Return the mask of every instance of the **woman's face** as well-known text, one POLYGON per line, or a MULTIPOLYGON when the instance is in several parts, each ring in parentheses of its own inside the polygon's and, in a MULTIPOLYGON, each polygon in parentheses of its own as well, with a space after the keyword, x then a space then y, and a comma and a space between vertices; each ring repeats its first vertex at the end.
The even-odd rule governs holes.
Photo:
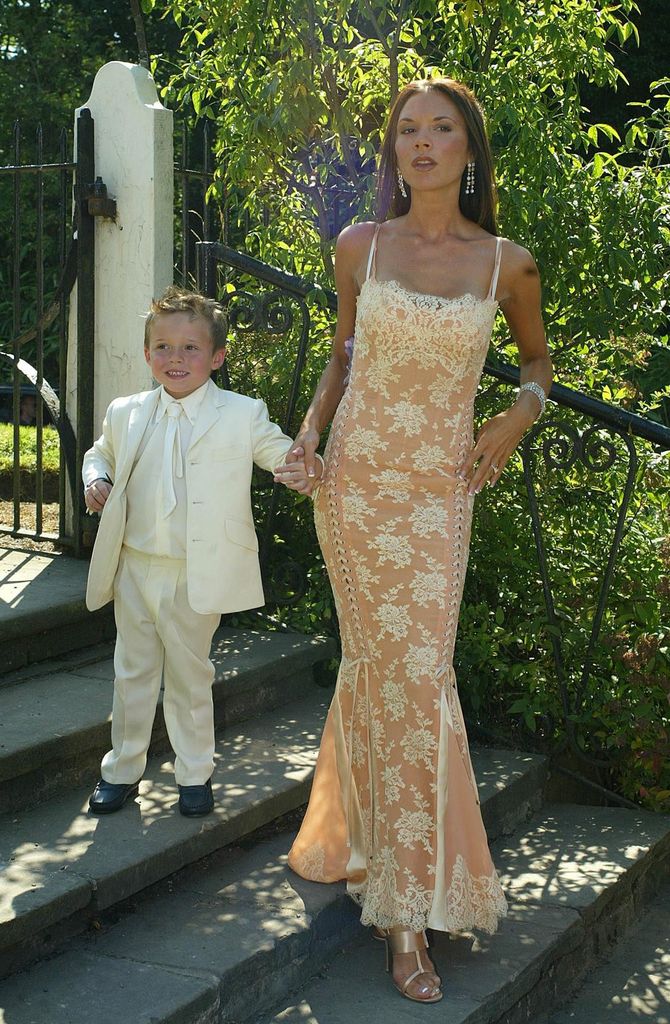
POLYGON ((395 149, 398 166, 404 178, 414 190, 427 190, 446 187, 454 182, 460 182, 464 168, 471 156, 467 131, 463 117, 458 108, 449 98, 435 88, 424 92, 418 92, 409 99, 401 110, 396 133, 395 149))

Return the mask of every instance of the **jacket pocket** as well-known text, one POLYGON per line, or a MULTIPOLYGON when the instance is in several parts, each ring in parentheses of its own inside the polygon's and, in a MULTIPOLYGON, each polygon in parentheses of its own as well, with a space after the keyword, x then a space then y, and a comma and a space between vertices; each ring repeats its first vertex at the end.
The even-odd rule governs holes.
POLYGON ((233 543, 237 545, 254 551, 258 551, 258 539, 254 527, 250 523, 232 519, 224 519, 226 537, 233 543))

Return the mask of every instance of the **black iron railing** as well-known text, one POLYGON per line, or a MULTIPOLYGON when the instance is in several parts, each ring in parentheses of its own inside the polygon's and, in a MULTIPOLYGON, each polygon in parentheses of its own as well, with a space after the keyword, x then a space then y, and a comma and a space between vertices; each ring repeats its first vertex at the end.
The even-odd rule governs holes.
MULTIPOLYGON (((205 242, 197 245, 199 286, 207 295, 218 295, 218 267, 222 265, 271 286, 275 292, 275 304, 284 295, 318 302, 333 313, 337 312, 337 298, 334 291, 266 264, 219 242, 205 242)), ((609 428, 649 441, 661 450, 670 450, 670 429, 650 419, 609 404, 560 384, 553 384, 549 398, 559 406, 571 409, 609 428)), ((519 384, 519 369, 513 365, 487 360, 484 369, 485 373, 502 382, 513 384, 519 384)), ((253 303, 258 310, 268 303, 268 295, 254 296, 253 303)), ((286 310, 282 314, 287 324, 292 321, 290 311, 286 310)))
MULTIPOLYGON (((526 490, 546 613, 546 632, 549 636, 561 706, 566 741, 583 765, 607 766, 607 753, 592 742, 586 744, 577 724, 582 711, 618 558, 636 483, 639 443, 650 444, 658 452, 670 451, 670 429, 647 418, 613 406, 559 384, 552 387, 550 397, 557 414, 539 421, 526 436, 521 447, 526 490), (557 609, 541 499, 537 487, 549 474, 581 472, 606 476, 616 462, 619 475, 625 477, 621 493, 613 494, 612 533, 600 540, 603 565, 594 602, 595 609, 582 652, 570 648, 568 667, 560 617, 557 609), (569 419, 575 413, 581 428, 569 419)), ((289 434, 297 429, 296 410, 306 390, 302 382, 307 358, 312 323, 310 309, 336 314, 336 296, 332 291, 265 264, 226 245, 214 242, 198 244, 198 284, 206 294, 222 299, 228 306, 232 332, 248 332, 275 339, 293 334, 297 339, 290 375, 291 382, 286 407, 282 412, 282 425, 289 434)), ((288 595, 270 581, 270 594, 277 603, 293 601, 304 593, 306 567, 294 564, 289 551, 283 562, 291 582, 288 595)), ((497 361, 487 360, 484 373, 502 383, 519 384, 519 369, 497 361)), ((275 487, 263 527, 262 551, 266 560, 277 532, 274 520, 278 499, 275 487)), ((262 374, 253 381, 238 380, 240 366, 233 354, 234 387, 262 389, 262 374)), ((599 790, 624 803, 628 802, 599 786, 599 790)), ((259 359, 258 351, 250 353, 252 358, 259 359)))

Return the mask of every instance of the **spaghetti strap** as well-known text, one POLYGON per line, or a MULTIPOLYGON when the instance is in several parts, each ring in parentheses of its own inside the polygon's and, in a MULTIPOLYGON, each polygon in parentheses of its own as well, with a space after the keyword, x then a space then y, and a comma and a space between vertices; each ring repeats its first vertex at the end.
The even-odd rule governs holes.
POLYGON ((376 272, 376 256, 377 240, 381 225, 377 223, 370 247, 365 280, 374 279, 376 272))
POLYGON ((496 248, 493 273, 487 299, 495 299, 501 262, 502 248, 502 237, 498 236, 496 239, 496 248))

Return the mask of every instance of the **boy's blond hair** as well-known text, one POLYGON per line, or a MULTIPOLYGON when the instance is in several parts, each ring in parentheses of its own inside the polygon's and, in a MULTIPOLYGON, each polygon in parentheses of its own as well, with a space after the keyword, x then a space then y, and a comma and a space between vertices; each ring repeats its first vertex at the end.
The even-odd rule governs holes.
POLYGON ((150 329, 157 316, 172 313, 187 313, 192 320, 199 317, 208 322, 214 353, 227 347, 227 316, 218 301, 171 284, 158 299, 152 299, 151 306, 145 320, 144 347, 148 349, 150 345, 150 329))

